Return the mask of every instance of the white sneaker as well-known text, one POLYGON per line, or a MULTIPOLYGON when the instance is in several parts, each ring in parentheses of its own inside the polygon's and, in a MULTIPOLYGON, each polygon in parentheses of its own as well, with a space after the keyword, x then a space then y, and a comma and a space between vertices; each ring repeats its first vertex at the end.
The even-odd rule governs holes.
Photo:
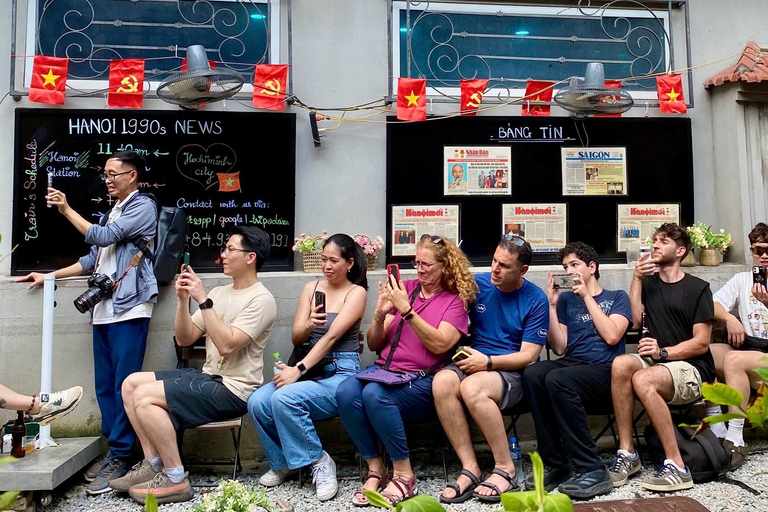
POLYGON ((65 390, 52 393, 41 393, 40 397, 41 409, 39 413, 32 416, 33 421, 42 426, 47 425, 56 419, 69 413, 79 402, 83 393, 83 389, 80 385, 65 390))
POLYGON ((283 483, 288 477, 296 472, 296 470, 291 470, 287 466, 276 471, 271 469, 260 477, 259 482, 262 485, 266 487, 272 487, 277 486, 283 483))
POLYGON ((336 476, 336 465, 332 458, 323 450, 323 456, 316 462, 312 464, 312 480, 316 487, 316 491, 317 499, 321 501, 325 501, 334 497, 338 491, 338 484, 336 476))

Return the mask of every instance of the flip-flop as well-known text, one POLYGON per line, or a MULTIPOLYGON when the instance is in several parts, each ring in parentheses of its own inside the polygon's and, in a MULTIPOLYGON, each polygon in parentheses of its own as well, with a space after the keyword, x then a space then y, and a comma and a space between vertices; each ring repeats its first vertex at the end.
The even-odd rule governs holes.
MULTIPOLYGON (((370 479, 377 479, 379 483, 376 490, 379 491, 388 485, 389 481, 389 474, 385 471, 383 475, 375 471, 369 471, 363 480, 363 485, 370 479)), ((353 493, 352 502, 354 506, 361 507, 369 506, 370 504, 364 493, 364 489, 362 487, 353 493)))
POLYGON ((510 476, 509 473, 497 468, 494 468, 491 473, 503 477, 509 484, 507 488, 502 492, 499 487, 492 483, 485 481, 480 483, 478 487, 483 486, 491 489, 497 493, 494 495, 481 495, 476 492, 473 492, 474 497, 482 502, 493 503, 499 503, 501 500, 500 495, 518 488, 515 477, 510 476))
POLYGON ((439 497, 439 501, 443 503, 453 504, 466 502, 473 497, 473 493, 476 487, 481 484, 480 479, 469 471, 463 468, 459 474, 466 476, 471 480, 471 484, 462 492, 458 483, 454 482, 446 484, 445 488, 449 488, 455 490, 455 496, 452 498, 446 498, 441 494, 439 497))

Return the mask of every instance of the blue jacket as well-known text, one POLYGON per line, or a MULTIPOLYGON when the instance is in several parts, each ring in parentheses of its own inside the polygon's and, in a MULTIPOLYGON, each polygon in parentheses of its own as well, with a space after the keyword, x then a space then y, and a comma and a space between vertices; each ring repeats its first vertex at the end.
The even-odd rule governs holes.
MULTIPOLYGON (((93 244, 89 253, 79 259, 84 273, 92 272, 95 267, 99 248, 115 244, 117 275, 111 277, 115 280, 130 264, 131 259, 140 248, 132 241, 138 237, 144 239, 153 240, 156 232, 157 224, 156 206, 150 198, 136 193, 125 204, 119 219, 106 225, 94 224, 86 231, 85 242, 93 244)), ((132 268, 120 282, 113 295, 113 306, 116 314, 146 302, 157 302, 158 287, 151 261, 144 256, 139 266, 132 268)))

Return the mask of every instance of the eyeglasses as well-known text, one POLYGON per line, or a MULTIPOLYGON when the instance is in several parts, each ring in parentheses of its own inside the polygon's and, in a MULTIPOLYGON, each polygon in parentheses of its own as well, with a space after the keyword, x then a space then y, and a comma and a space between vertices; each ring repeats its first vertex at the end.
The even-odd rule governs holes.
POLYGON ((426 271, 427 271, 433 266, 437 264, 439 262, 431 263, 427 263, 416 260, 414 260, 410 263, 412 264, 414 268, 418 269, 421 267, 426 271))
POLYGON ((444 247, 445 243, 444 241, 441 237, 434 235, 425 234, 420 237, 420 241, 426 241, 428 240, 435 244, 443 245, 444 247))
POLYGON ((767 253, 768 253, 768 247, 764 247, 752 246, 751 245, 750 250, 753 254, 760 256, 762 256, 767 253))
POLYGON ((528 242, 522 237, 521 236, 510 233, 507 234, 503 236, 503 240, 512 242, 513 244, 517 246, 523 246, 523 245, 528 242))
POLYGON ((242 252, 246 253, 255 252, 253 251, 238 248, 223 246, 220 249, 220 254, 223 255, 233 252, 242 252))
POLYGON ((105 182, 113 182, 117 176, 120 176, 124 174, 127 174, 134 171, 130 170, 132 171, 127 171, 119 173, 111 174, 109 174, 103 173, 99 175, 100 179, 105 182))

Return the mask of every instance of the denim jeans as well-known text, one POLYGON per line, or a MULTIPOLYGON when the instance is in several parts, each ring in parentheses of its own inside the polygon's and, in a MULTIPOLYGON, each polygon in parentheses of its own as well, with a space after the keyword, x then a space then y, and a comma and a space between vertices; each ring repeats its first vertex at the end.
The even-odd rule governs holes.
POLYGON ((251 395, 248 401, 248 411, 255 424, 271 469, 276 470, 285 468, 296 469, 307 465, 319 459, 322 455, 322 447, 312 421, 331 418, 340 415, 336 400, 336 389, 341 382, 360 371, 360 362, 358 352, 330 352, 327 356, 336 361, 337 373, 328 379, 300 381, 277 389, 272 381, 262 386, 251 395))

